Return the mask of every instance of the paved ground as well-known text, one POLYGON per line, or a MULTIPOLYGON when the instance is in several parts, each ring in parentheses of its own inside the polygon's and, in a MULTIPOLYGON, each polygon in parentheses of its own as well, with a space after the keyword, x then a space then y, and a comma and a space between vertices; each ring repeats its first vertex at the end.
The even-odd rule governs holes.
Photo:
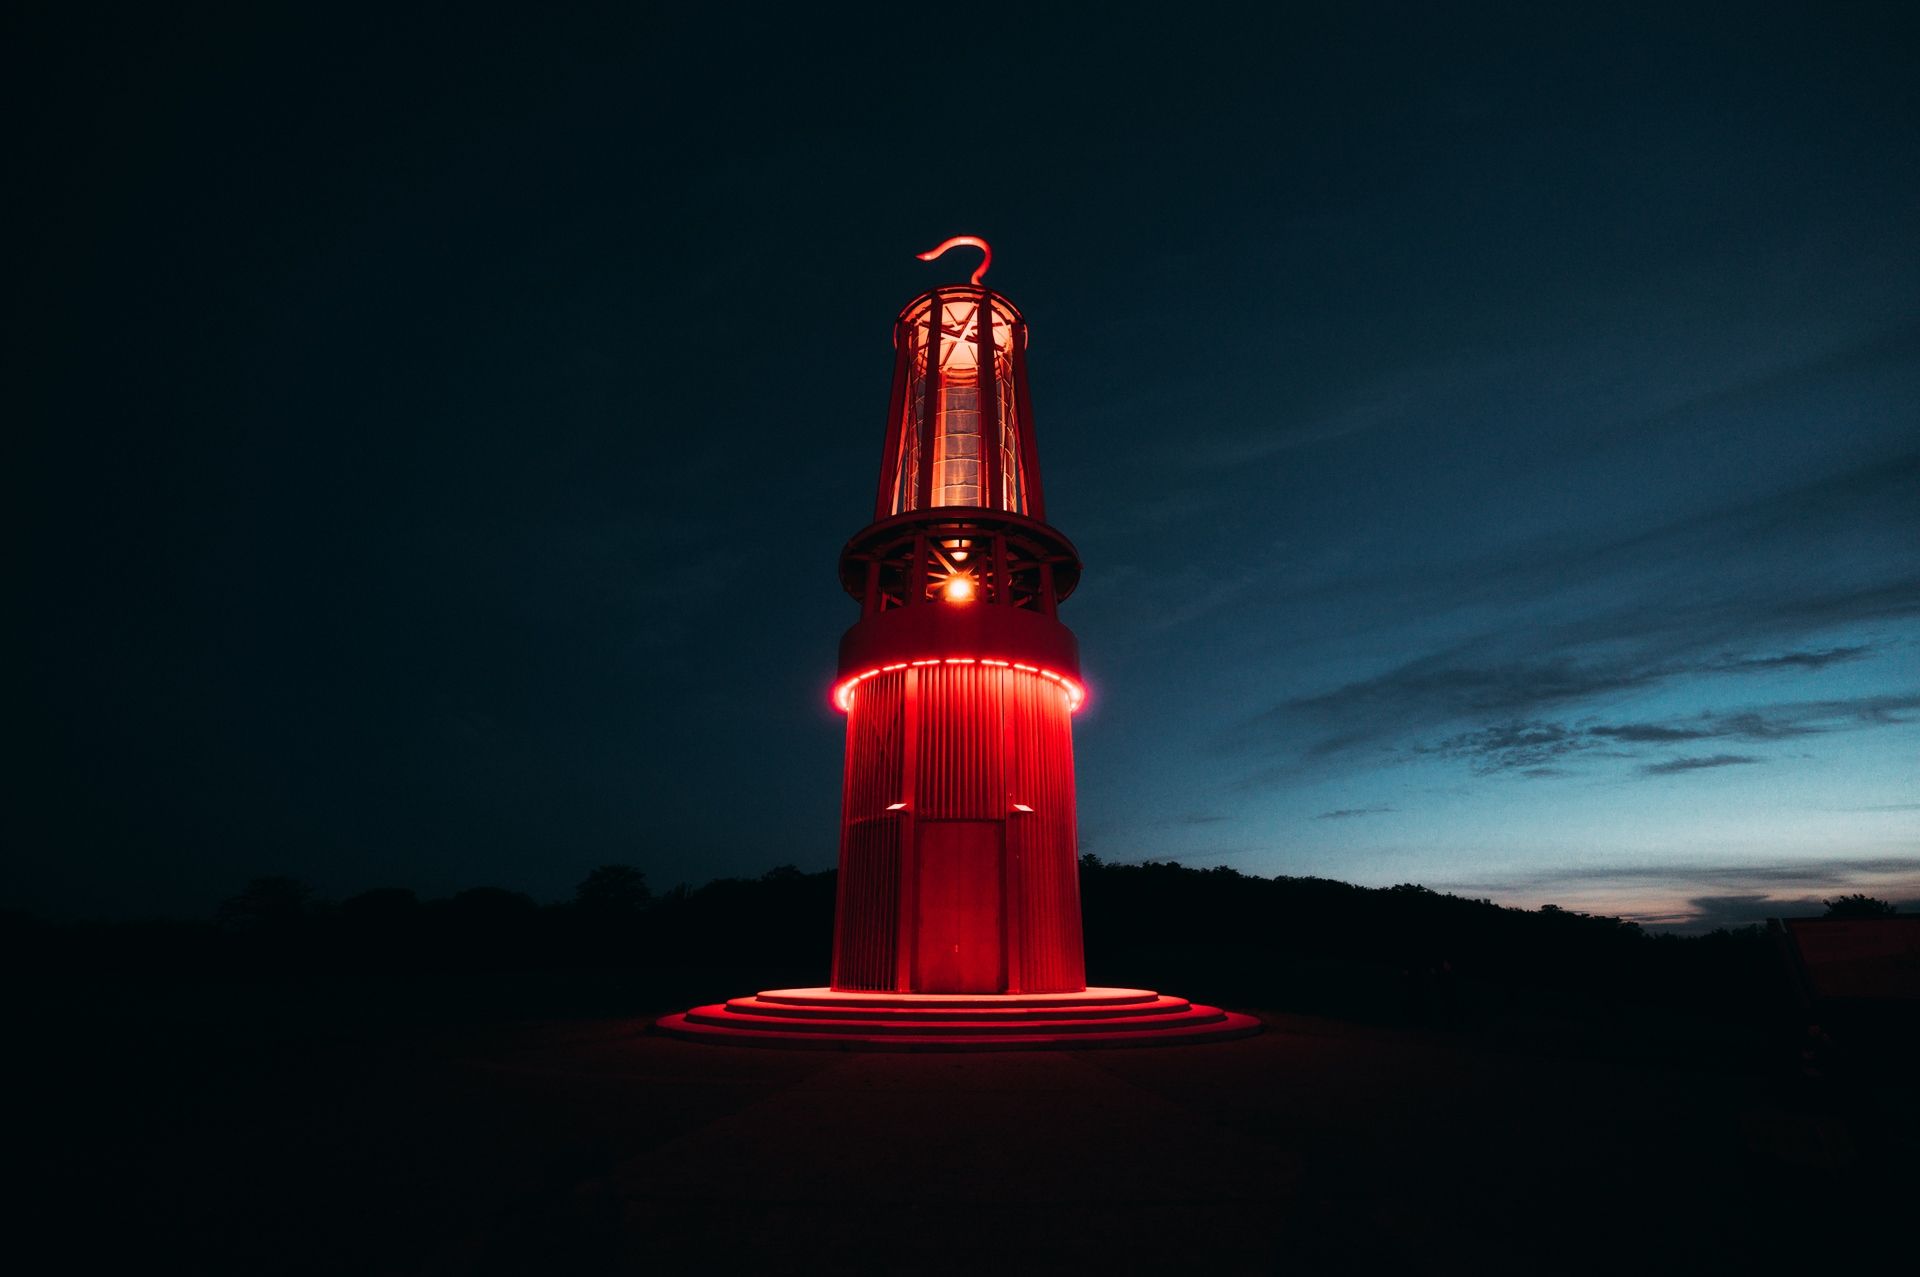
POLYGON ((1244 1042, 1172 1049, 955 1056, 730 1050, 647 1036, 643 1019, 229 1035, 159 1027, 78 1061, 50 1048, 18 1124, 35 1188, 51 1190, 34 1212, 80 1271, 131 1257, 189 1271, 497 1273, 647 1271, 1337 1271, 1389 1264, 1426 1270, 1546 1270, 1627 1265, 1712 1268, 1776 1258, 1794 1238, 1843 1249, 1865 1219, 1897 1220, 1905 1206, 1868 1115, 1807 1102, 1772 1071, 1728 1067, 1722 1054, 1568 1044, 1564 1035, 1448 1034, 1273 1015, 1267 1034, 1244 1042))

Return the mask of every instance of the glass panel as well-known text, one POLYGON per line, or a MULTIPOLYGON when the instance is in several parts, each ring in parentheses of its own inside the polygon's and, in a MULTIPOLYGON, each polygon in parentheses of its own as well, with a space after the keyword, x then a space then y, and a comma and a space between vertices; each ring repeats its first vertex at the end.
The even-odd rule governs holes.
MULTIPOLYGON (((932 507, 985 505, 978 338, 981 304, 978 294, 944 295, 938 300, 941 340, 935 385, 931 501, 932 507)), ((902 318, 903 338, 910 342, 899 472, 894 486, 893 513, 923 508, 919 488, 921 427, 926 401, 928 303, 920 303, 902 318)), ((1013 314, 996 303, 990 306, 1001 482, 1000 505, 1024 513, 1024 481, 1021 473, 1012 362, 1013 314)))

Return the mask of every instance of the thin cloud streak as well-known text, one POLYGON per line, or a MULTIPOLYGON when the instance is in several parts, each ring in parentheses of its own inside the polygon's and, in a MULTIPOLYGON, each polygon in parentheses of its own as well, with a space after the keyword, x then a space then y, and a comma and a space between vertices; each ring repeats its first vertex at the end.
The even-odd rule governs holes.
POLYGON ((1592 882, 1619 883, 1690 883, 1743 886, 1759 883, 1784 883, 1833 886, 1846 885, 1864 876, 1920 873, 1920 854, 1913 856, 1846 858, 1799 861, 1720 862, 1688 862, 1575 866, 1490 880, 1449 883, 1451 890, 1529 890, 1556 884, 1592 882))
POLYGON ((1397 809, 1391 806, 1381 805, 1360 808, 1334 810, 1321 813, 1313 818, 1319 820, 1340 820, 1378 814, 1394 813, 1397 809))
MULTIPOLYGON (((1681 745, 1714 740, 1767 743, 1908 723, 1920 705, 1920 692, 1838 699, 1786 702, 1727 712, 1708 712, 1663 721, 1592 723, 1540 720, 1500 723, 1433 742, 1412 744, 1408 753, 1464 760, 1477 776, 1513 771, 1534 779, 1571 774, 1565 764, 1574 759, 1632 759, 1642 756, 1632 747, 1681 745)), ((1728 763, 1695 763, 1657 763, 1639 768, 1642 775, 1663 775, 1728 763)), ((1745 761, 1763 761, 1754 756, 1737 756, 1745 761)))
POLYGON ((1719 755, 1679 757, 1655 763, 1642 765, 1638 770, 1643 776, 1664 776, 1718 768, 1759 764, 1765 761, 1755 756, 1747 755, 1717 754, 1719 755))
POLYGON ((1815 651, 1792 652, 1776 656, 1727 661, 1717 668, 1721 672, 1749 672, 1787 668, 1817 670, 1836 664, 1862 659, 1873 651, 1871 645, 1855 645, 1815 651))

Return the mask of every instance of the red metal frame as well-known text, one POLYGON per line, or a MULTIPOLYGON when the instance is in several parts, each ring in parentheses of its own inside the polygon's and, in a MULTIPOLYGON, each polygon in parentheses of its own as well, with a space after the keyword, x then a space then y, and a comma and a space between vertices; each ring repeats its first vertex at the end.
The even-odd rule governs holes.
POLYGON ((934 471, 933 467, 944 318, 944 307, 937 289, 931 296, 927 317, 927 337, 924 345, 925 357, 920 415, 917 423, 918 461, 916 485, 913 495, 912 508, 927 508, 932 502, 934 471))
POLYGON ((1045 523, 1045 509, 1041 476, 1032 421, 1031 399, 1027 375, 1026 351, 1028 330, 1023 319, 1015 323, 1012 357, 1015 381, 1015 418, 1019 428, 1018 436, 1022 457, 1022 481, 1026 516, 1038 522, 1045 523))
POLYGON ((975 322, 980 431, 982 504, 988 508, 1007 509, 1000 479, 1000 461, 1004 428, 1000 420, 996 391, 997 377, 995 350, 993 339, 994 317, 990 296, 983 296, 977 305, 975 322))
POLYGON ((903 426, 906 416, 905 395, 910 378, 911 346, 896 339, 896 358, 886 426, 885 440, 874 513, 875 523, 885 519, 892 513, 893 495, 897 489, 903 439, 903 426))

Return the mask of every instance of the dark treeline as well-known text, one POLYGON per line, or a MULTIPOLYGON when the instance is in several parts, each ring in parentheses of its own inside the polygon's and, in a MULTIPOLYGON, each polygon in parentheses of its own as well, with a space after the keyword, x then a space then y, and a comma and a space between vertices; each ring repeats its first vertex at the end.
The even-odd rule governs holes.
POLYGON ((655 894, 638 868, 609 864, 588 874, 569 901, 542 904, 525 893, 482 885, 436 900, 399 887, 375 888, 335 901, 320 899, 304 884, 288 877, 256 878, 205 921, 144 921, 50 924, 21 913, 0 914, 0 950, 16 970, 32 970, 49 981, 70 978, 142 985, 174 981, 315 986, 319 981, 374 986, 376 998, 406 987, 434 1004, 393 1007, 401 1015, 501 1011, 530 1014, 663 1008, 687 996, 723 996, 739 978, 762 984, 821 982, 834 906, 834 875, 777 867, 755 880, 723 879, 655 894), (556 994, 576 985, 572 1002, 556 994))
MULTIPOLYGON (((1156 987, 1233 1005, 1380 1020, 1462 1024, 1502 1015, 1586 1014, 1609 1005, 1657 1006, 1711 1018, 1753 1021, 1777 1012, 1785 994, 1781 955, 1762 927, 1692 937, 1647 934, 1630 922, 1554 909, 1522 910, 1408 886, 1366 888, 1328 879, 1248 876, 1227 868, 1196 870, 1169 863, 1109 864, 1089 855, 1081 863, 1090 980, 1156 987)), ((824 983, 828 975, 835 874, 778 867, 756 879, 726 879, 654 893, 639 869, 612 864, 591 873, 568 902, 542 904, 521 893, 485 886, 426 901, 404 888, 381 888, 326 902, 290 878, 258 878, 203 922, 47 924, 21 914, 0 915, 0 930, 13 970, 138 983, 171 980, 404 982, 487 976, 478 986, 498 991, 505 976, 526 975, 516 1014, 660 1010, 757 988, 824 983)))
POLYGON ((1782 957, 1763 926, 1724 929, 1700 936, 1646 933, 1635 923, 1547 906, 1530 911, 1437 892, 1413 884, 1371 889, 1331 879, 1248 876, 1226 867, 1198 871, 1174 864, 1106 865, 1088 856, 1082 874, 1089 968, 1118 983, 1158 983, 1228 1002, 1365 1018, 1460 1023, 1504 1012, 1559 1015, 1617 1003, 1662 1006, 1717 1018, 1771 1016, 1784 997, 1782 957))

